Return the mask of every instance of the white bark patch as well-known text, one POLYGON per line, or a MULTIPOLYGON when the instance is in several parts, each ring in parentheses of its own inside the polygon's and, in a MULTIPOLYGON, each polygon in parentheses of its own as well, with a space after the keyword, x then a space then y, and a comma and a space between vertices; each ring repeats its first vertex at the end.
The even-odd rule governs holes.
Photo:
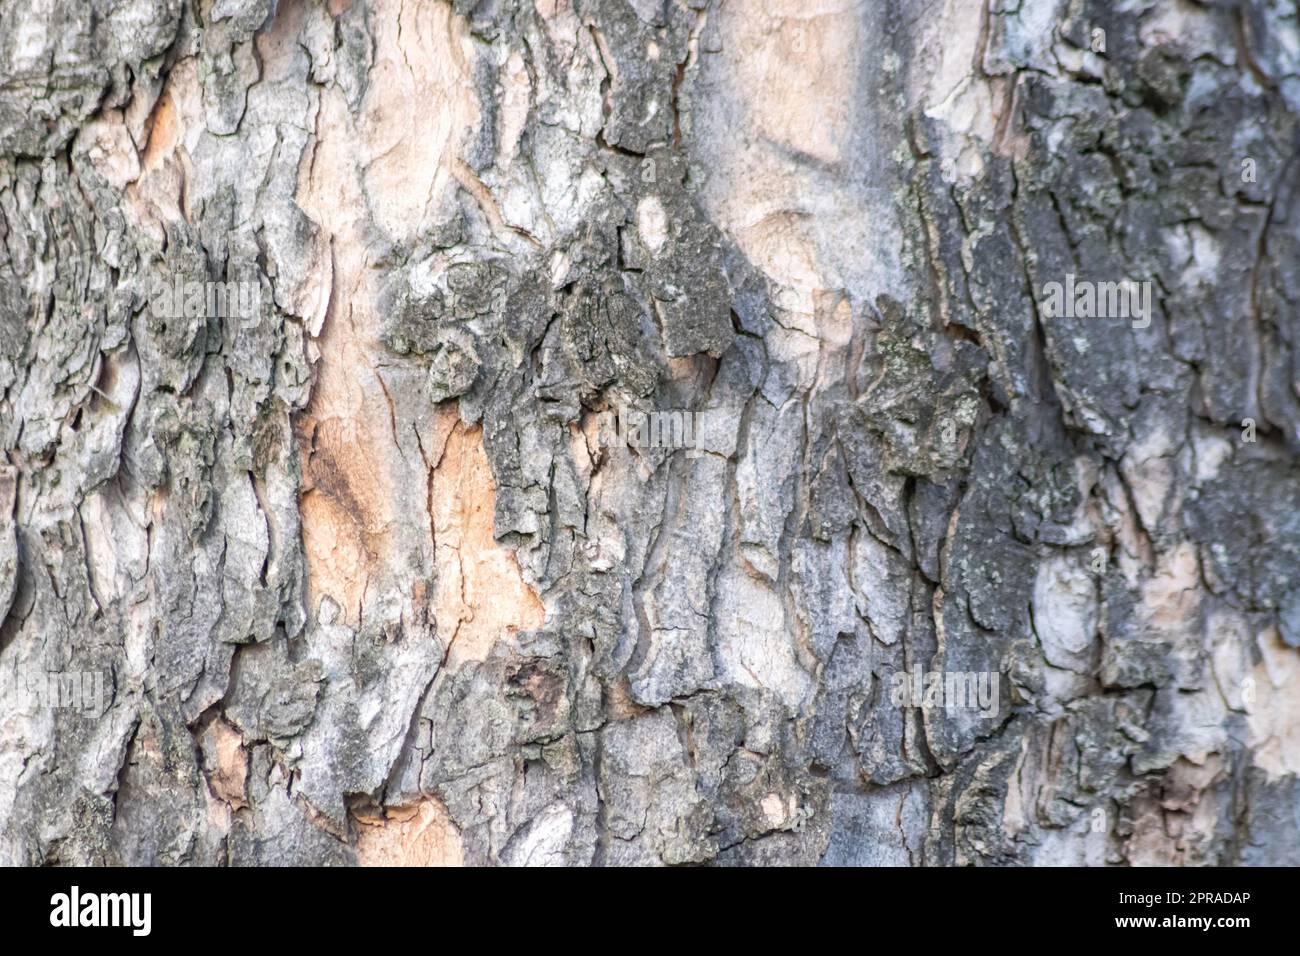
POLYGON ((567 862, 565 850, 574 828, 574 814, 566 805, 556 802, 541 812, 534 823, 517 843, 513 841, 502 854, 503 863, 512 866, 564 866, 567 862))
POLYGON ((792 636, 785 626, 783 606, 779 596, 769 587, 733 564, 719 579, 716 610, 718 619, 719 655, 725 678, 741 685, 774 691, 796 713, 811 690, 811 679, 798 663, 792 636))
POLYGON ((370 208, 380 225, 394 236, 409 236, 430 218, 432 200, 437 200, 452 181, 451 162, 464 138, 480 119, 462 41, 464 21, 452 15, 450 6, 430 0, 402 3, 385 0, 371 19, 376 33, 376 63, 352 145, 357 153, 370 208))
POLYGON ((1174 484, 1174 462, 1172 456, 1174 445, 1166 431, 1155 429, 1130 446, 1120 464, 1121 470, 1132 494, 1142 524, 1149 532, 1157 527, 1174 484))
POLYGON ((1195 5, 1187 0, 1173 0, 1166 3, 1158 4, 1144 17, 1138 30, 1138 36, 1144 47, 1161 47, 1176 45, 1195 56, 1213 56, 1222 44, 1222 26, 1210 12, 1195 5))
POLYGON ((1140 610, 1146 632, 1154 637, 1161 637, 1171 641, 1179 641, 1199 631, 1197 620, 1200 605, 1199 566, 1195 546, 1189 542, 1183 542, 1169 554, 1161 557, 1156 575, 1142 585, 1140 610))
POLYGON ((869 623, 872 635, 883 644, 893 646, 901 640, 906 632, 910 608, 907 585, 911 569, 896 552, 867 532, 860 532, 854 536, 853 546, 852 579, 858 611, 869 623))
POLYGON ((920 55, 930 68, 913 71, 914 75, 925 78, 924 89, 916 91, 925 108, 926 115, 941 122, 946 134, 940 142, 943 165, 947 176, 966 178, 977 176, 983 169, 982 153, 994 139, 1000 112, 1006 106, 985 77, 971 71, 971 63, 978 61, 984 5, 963 0, 949 0, 924 19, 928 25, 920 55))
POLYGON ((648 251, 653 255, 657 255, 663 247, 668 237, 668 229, 665 210, 656 196, 646 196, 637 205, 637 223, 639 234, 648 251))
POLYGON ((530 107, 532 87, 524 61, 517 51, 510 55, 502 72, 503 96, 499 120, 499 153, 503 166, 507 166, 516 154, 521 136, 526 124, 530 107))
MULTIPOLYGON (((720 51, 701 60, 704 85, 691 120, 692 144, 708 174, 702 195, 714 221, 730 233, 750 261, 782 285, 799 294, 797 301, 782 299, 781 307, 811 314, 814 291, 842 286, 849 278, 874 271, 890 211, 863 194, 853 171, 877 160, 875 149, 856 136, 854 111, 870 108, 870 95, 860 87, 857 51, 868 39, 861 9, 844 2, 805 3, 784 0, 765 7, 763 16, 725 5, 710 18, 710 29, 718 32, 720 51), (842 268, 847 275, 826 275, 842 268)), ((883 269, 879 288, 888 288, 893 271, 883 269)))
POLYGON ((1252 740, 1254 764, 1264 770, 1271 780, 1300 774, 1300 659, 1293 649, 1283 644, 1276 628, 1270 627, 1256 640, 1262 659, 1252 672, 1250 689, 1255 699, 1247 707, 1252 740))
POLYGON ((1043 562, 1039 567, 1033 593, 1033 621, 1047 661, 1054 666, 1085 674, 1091 667, 1091 651, 1095 641, 1099 616, 1097 592, 1092 575, 1069 556, 1057 555, 1043 562))

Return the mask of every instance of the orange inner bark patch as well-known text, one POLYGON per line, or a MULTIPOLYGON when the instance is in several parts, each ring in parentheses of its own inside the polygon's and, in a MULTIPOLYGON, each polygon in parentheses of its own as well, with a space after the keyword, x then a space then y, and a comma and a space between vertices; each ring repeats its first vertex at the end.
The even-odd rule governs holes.
POLYGON ((179 128, 176 107, 170 91, 164 91, 155 105, 146 124, 148 136, 142 164, 145 170, 156 168, 165 156, 170 153, 177 140, 179 128))
POLYGON ((438 635, 448 649, 447 663, 452 672, 467 661, 483 661, 500 635, 543 626, 545 609, 535 592, 523 581, 514 553, 498 545, 493 536, 495 488, 482 442, 481 427, 467 428, 459 422, 451 432, 430 483, 430 509, 434 527, 438 571, 436 605, 438 635))
POLYGON ((222 718, 216 718, 204 732, 204 751, 215 759, 214 765, 208 768, 208 779, 213 795, 236 810, 247 805, 245 787, 248 767, 247 754, 243 747, 241 736, 236 729, 222 718))
MULTIPOLYGON (((320 420, 305 415, 297 424, 304 471, 303 491, 300 506, 304 549, 308 567, 309 607, 316 608, 326 594, 343 607, 344 621, 358 624, 367 584, 386 559, 386 533, 391 525, 390 495, 393 484, 380 456, 384 450, 365 437, 377 431, 359 427, 356 418, 331 417, 320 420)), ((323 414, 336 409, 315 400, 328 394, 320 389, 313 401, 313 409, 323 414)), ((356 414, 364 421, 367 410, 359 409, 356 414)), ((385 434, 389 428, 385 421, 380 426, 385 434)))
POLYGON ((128 107, 128 120, 134 141, 145 143, 139 159, 138 180, 125 187, 123 208, 136 227, 148 233, 160 242, 165 241, 165 223, 192 219, 190 205, 193 191, 195 171, 185 147, 186 130, 203 126, 203 111, 201 85, 194 60, 182 60, 169 74, 165 87, 145 118, 130 118, 134 107, 128 107))
POLYGON ((458 832, 441 803, 433 798, 427 798, 419 803, 387 809, 382 816, 354 814, 357 829, 356 850, 358 862, 363 866, 397 866, 418 867, 463 865, 463 850, 458 832))
POLYGON ((453 14, 451 5, 434 0, 378 0, 370 21, 375 37, 375 61, 369 76, 368 93, 357 118, 358 146, 370 209, 378 225, 394 237, 415 235, 454 184, 450 165, 467 132, 479 126, 480 114, 464 49, 465 18, 453 14))

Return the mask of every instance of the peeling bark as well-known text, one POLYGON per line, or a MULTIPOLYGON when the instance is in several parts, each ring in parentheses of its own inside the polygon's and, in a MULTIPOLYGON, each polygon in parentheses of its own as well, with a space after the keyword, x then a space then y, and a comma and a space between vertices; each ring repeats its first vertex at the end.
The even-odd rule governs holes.
POLYGON ((931 865, 1300 863, 1300 163, 1300 23, 1281 0, 935 2, 587 0, 0 0, 0 864, 931 865), (1148 322, 1058 312, 1045 290, 1068 281, 1150 283, 1148 322), (252 312, 212 308, 212 285, 255 293, 252 312))

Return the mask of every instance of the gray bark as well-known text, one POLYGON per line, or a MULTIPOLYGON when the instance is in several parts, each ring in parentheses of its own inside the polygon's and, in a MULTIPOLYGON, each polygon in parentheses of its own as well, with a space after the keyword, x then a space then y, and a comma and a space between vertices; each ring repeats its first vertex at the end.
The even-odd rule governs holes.
POLYGON ((1300 140, 1300 23, 1287 1, 719 0, 0 0, 0 862, 11 864, 1300 864, 1300 140), (1068 281, 1150 283, 1150 321, 1056 313, 1045 290, 1068 281), (689 447, 655 447, 607 427, 629 410, 698 412, 689 447), (178 283, 225 283, 258 293, 252 313, 159 304, 178 283), (929 697, 897 693, 931 674, 960 676, 929 697))

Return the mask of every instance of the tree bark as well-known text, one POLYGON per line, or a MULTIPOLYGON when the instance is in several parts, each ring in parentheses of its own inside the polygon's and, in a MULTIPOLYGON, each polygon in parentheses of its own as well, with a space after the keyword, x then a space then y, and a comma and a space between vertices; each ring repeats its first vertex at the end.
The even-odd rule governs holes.
POLYGON ((1058 0, 599 0, 0 0, 0 862, 8 864, 1300 864, 1300 125, 1300 30, 1294 3, 1058 0), (1121 281, 1151 294, 1120 315, 1048 297, 1121 281), (251 308, 213 307, 216 286, 251 293, 251 308))

